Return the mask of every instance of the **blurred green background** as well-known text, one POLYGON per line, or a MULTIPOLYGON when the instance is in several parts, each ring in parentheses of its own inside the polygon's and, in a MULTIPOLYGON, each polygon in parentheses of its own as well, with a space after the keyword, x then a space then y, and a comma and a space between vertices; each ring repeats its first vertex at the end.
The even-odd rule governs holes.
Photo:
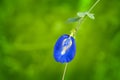
MULTIPOLYGON (((60 63, 56 62, 53 57, 53 48, 56 41, 61 35, 66 34, 70 34, 71 29, 72 29, 78 24, 76 23, 66 24, 67 19, 72 17, 76 17, 76 13, 80 11, 85 11, 89 9, 91 5, 96 1, 94 0, 0 0, 0 80, 61 80, 63 71, 65 65, 60 63)), ((68 68, 66 73, 65 80, 120 80, 120 0, 101 0, 99 4, 92 11, 95 15, 96 20, 92 20, 87 17, 85 21, 77 34, 76 38, 77 52, 75 57, 73 61, 68 64, 68 68)))

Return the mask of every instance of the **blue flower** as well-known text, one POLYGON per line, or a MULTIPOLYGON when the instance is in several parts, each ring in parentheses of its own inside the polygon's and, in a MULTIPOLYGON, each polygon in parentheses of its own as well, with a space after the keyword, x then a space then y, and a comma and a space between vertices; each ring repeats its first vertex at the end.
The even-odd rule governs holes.
POLYGON ((57 41, 54 47, 54 57, 57 62, 63 63, 67 63, 71 61, 71 59, 72 61, 74 57, 76 52, 76 47, 75 40, 72 36, 65 34, 61 36, 57 41))

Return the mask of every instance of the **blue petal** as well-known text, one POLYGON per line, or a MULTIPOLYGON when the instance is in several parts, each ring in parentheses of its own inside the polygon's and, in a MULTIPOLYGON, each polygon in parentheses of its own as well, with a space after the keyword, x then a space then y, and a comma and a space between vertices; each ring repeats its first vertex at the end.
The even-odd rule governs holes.
POLYGON ((76 52, 76 46, 75 41, 73 37, 66 34, 65 34, 61 36, 57 41, 54 47, 54 57, 57 62, 63 63, 67 63, 71 61, 71 59, 72 61, 74 57, 76 52))

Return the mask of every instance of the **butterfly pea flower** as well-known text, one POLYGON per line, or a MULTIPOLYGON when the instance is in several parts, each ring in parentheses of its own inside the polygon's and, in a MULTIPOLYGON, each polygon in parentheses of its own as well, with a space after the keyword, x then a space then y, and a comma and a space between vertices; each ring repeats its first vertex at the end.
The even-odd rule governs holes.
POLYGON ((57 41, 54 47, 54 59, 58 62, 63 63, 67 63, 71 61, 72 61, 75 56, 76 52, 76 47, 75 40, 72 36, 65 34, 61 36, 57 41))

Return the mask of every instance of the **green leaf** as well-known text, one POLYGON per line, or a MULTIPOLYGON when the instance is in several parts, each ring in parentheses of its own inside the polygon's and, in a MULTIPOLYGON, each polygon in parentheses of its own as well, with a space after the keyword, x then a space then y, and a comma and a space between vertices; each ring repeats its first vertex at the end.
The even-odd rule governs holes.
POLYGON ((76 18, 69 18, 67 21, 67 23, 76 22, 81 18, 78 17, 74 17, 76 18))
POLYGON ((84 17, 86 14, 86 12, 79 12, 78 11, 77 16, 82 17, 84 17))
POLYGON ((87 12, 79 12, 78 11, 77 16, 81 18, 82 17, 86 16, 86 15, 91 19, 95 19, 94 14, 87 12))
POLYGON ((94 14, 90 13, 87 13, 87 16, 91 19, 95 19, 94 14))

